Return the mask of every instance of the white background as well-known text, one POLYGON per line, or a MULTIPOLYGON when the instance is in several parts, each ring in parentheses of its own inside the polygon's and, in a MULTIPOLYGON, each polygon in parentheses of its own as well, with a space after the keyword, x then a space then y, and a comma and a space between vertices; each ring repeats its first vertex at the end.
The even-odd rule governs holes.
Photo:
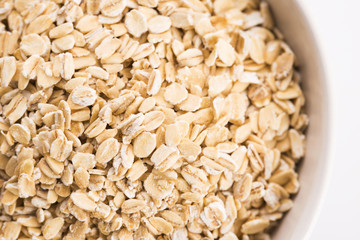
POLYGON ((331 178, 321 211, 310 240, 320 240, 325 239, 329 240, 348 239, 355 240, 360 239, 360 143, 360 77, 360 0, 298 0, 304 7, 305 12, 313 29, 322 53, 325 58, 325 65, 329 81, 332 117, 335 129, 333 138, 335 150, 335 156, 333 157, 331 178))

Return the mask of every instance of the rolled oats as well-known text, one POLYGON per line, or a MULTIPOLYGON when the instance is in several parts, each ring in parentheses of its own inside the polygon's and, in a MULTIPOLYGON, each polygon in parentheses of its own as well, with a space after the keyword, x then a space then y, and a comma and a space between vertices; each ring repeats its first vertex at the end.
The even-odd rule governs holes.
POLYGON ((177 83, 172 83, 172 84, 168 86, 165 90, 164 95, 165 100, 169 102, 170 103, 175 105, 180 103, 186 99, 187 99, 188 95, 188 91, 187 90, 184 86, 177 83))
POLYGON ((178 9, 173 9, 173 13, 171 13, 170 18, 172 22, 172 25, 173 27, 185 29, 190 28, 194 25, 194 19, 191 13, 189 12, 192 10, 185 8, 182 8, 178 9))
POLYGON ((98 47, 96 47, 95 52, 96 56, 99 58, 104 59, 109 57, 113 55, 115 52, 120 46, 121 42, 119 39, 110 37, 108 37, 102 41, 98 47))
POLYGON ((295 55, 278 34, 267 3, 263 1, 218 0, 214 1, 186 0, 176 1, 140 0, 135 1, 115 0, 55 1, 18 0, 1 3, 0 46, 0 148, 1 190, 0 207, 1 217, 0 238, 9 239, 156 239, 216 239, 225 240, 248 239, 270 239, 269 232, 292 206, 291 195, 300 191, 296 164, 305 154, 305 129, 309 120, 303 109, 305 99, 299 84, 299 74, 294 67, 295 55))
POLYGON ((181 110, 186 111, 192 112, 197 110, 201 107, 202 99, 201 97, 196 95, 190 94, 188 94, 187 98, 179 104, 178 105, 178 106, 181 110))
POLYGON ((87 171, 87 170, 81 167, 77 169, 74 174, 74 178, 75 182, 79 188, 87 188, 89 184, 90 176, 90 175, 87 171))
POLYGON ((103 69, 99 67, 93 66, 87 68, 86 67, 85 72, 88 72, 91 76, 96 78, 101 79, 107 80, 109 77, 109 73, 107 72, 103 69))
POLYGON ((146 164, 145 166, 141 160, 139 160, 133 163, 133 164, 126 174, 126 176, 130 181, 134 182, 140 178, 147 170, 146 164))
POLYGON ((294 129, 290 129, 292 130, 289 130, 289 136, 291 145, 292 155, 295 159, 297 159, 303 157, 305 152, 305 145, 304 140, 305 142, 305 137, 304 135, 300 135, 298 131, 294 129))
POLYGON ((37 55, 44 55, 48 49, 47 48, 46 44, 43 38, 41 38, 38 34, 32 33, 33 34, 26 35, 22 40, 20 44, 20 48, 23 53, 28 56, 37 55))
POLYGON ((86 211, 95 211, 97 205, 96 205, 95 201, 88 196, 88 194, 81 192, 73 192, 72 194, 71 192, 70 198, 76 206, 86 211))
POLYGON ((143 158, 147 157, 152 153, 156 146, 156 135, 148 132, 144 132, 142 133, 134 139, 133 143, 134 147, 134 154, 136 157, 143 158))
POLYGON ((161 87, 163 80, 161 73, 158 69, 154 69, 151 73, 149 77, 148 82, 147 93, 150 95, 154 95, 158 93, 161 87))
POLYGON ((263 219, 256 219, 250 220, 243 224, 241 229, 242 233, 247 234, 252 234, 262 232, 265 228, 269 226, 270 222, 268 219, 267 219, 261 218, 263 219))
POLYGON ((173 230, 173 228, 171 224, 164 219, 160 217, 150 217, 149 220, 150 224, 157 230, 159 234, 168 234, 172 232, 173 230))
POLYGON ((96 155, 96 161, 99 163, 106 163, 116 156, 120 149, 120 144, 117 139, 113 138, 109 138, 101 143, 98 148, 96 155))
POLYGON ((64 163, 58 161, 49 156, 46 156, 45 159, 46 162, 49 167, 53 172, 54 173, 58 175, 59 174, 63 172, 64 168, 64 163))
POLYGON ((186 66, 190 67, 195 66, 203 62, 203 54, 200 50, 195 48, 191 48, 183 52, 177 56, 177 60, 181 66, 186 66))
POLYGON ((25 145, 29 143, 31 137, 30 132, 30 130, 26 127, 20 124, 15 124, 11 126, 8 131, 15 141, 25 145))
POLYGON ((56 39, 52 42, 52 50, 53 52, 57 52, 69 50, 73 48, 75 44, 75 40, 73 36, 74 35, 66 35, 66 36, 56 39))
POLYGON ((232 66, 235 60, 235 52, 231 44, 227 42, 223 39, 219 39, 215 46, 215 50, 217 53, 219 60, 223 63, 219 65, 228 66, 232 66))
POLYGON ((148 30, 148 27, 145 16, 139 11, 134 9, 132 10, 126 14, 125 21, 125 25, 129 33, 133 35, 135 37, 139 37, 148 30))
POLYGON ((50 27, 53 22, 53 21, 50 16, 46 14, 47 15, 42 15, 36 18, 28 25, 27 29, 26 29, 28 34, 33 33, 41 33, 45 31, 50 27))
POLYGON ((73 29, 73 24, 70 22, 66 22, 54 28, 49 31, 49 37, 52 38, 60 38, 67 35, 68 34, 72 32, 74 28, 73 29))
POLYGON ((23 173, 19 176, 18 184, 19 196, 21 198, 26 198, 30 197, 35 196, 36 193, 35 182, 34 180, 30 175, 23 173))
POLYGON ((121 208, 122 212, 126 214, 130 214, 135 213, 145 208, 146 206, 146 205, 145 201, 141 200, 131 199, 124 201, 121 206, 121 208))
POLYGON ((6 239, 13 240, 18 239, 19 235, 20 235, 21 227, 22 227, 20 223, 13 221, 7 221, 2 224, 2 236, 6 239))
POLYGON ((149 32, 154 33, 161 33, 167 31, 171 26, 171 20, 169 17, 165 16, 154 16, 148 20, 148 24, 149 32))
POLYGON ((64 219, 60 217, 56 217, 58 218, 55 218, 47 220, 43 226, 43 228, 42 232, 45 239, 51 239, 57 236, 61 229, 64 224, 64 219))

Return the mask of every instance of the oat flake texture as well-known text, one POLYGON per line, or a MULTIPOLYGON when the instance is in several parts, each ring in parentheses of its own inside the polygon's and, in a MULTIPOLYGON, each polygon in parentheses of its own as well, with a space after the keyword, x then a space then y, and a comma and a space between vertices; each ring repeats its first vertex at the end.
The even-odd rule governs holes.
POLYGON ((296 165, 305 153, 305 130, 309 120, 303 109, 305 99, 300 86, 300 76, 294 67, 296 57, 274 24, 267 2, 257 0, 1 0, 0 6, 0 239, 41 240, 45 239, 174 240, 269 240, 271 231, 293 204, 291 196, 300 190, 296 165))

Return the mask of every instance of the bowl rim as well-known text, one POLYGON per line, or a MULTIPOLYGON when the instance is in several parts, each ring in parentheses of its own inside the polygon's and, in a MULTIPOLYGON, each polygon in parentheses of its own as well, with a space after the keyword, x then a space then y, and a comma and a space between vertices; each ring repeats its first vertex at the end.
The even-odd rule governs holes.
MULTIPOLYGON (((325 129, 323 138, 323 146, 324 150, 322 158, 323 164, 323 177, 318 180, 323 187, 320 188, 318 194, 317 201, 312 203, 314 210, 309 218, 308 227, 306 233, 304 233, 304 240, 310 239, 316 224, 317 223, 325 201, 326 194, 328 191, 330 184, 331 174, 333 170, 334 156, 335 149, 334 132, 335 131, 334 110, 329 106, 334 106, 334 100, 332 97, 330 85, 331 77, 327 68, 328 64, 324 52, 325 52, 321 46, 320 41, 321 38, 315 30, 314 21, 313 17, 309 13, 308 9, 310 6, 303 0, 294 0, 294 4, 298 9, 300 14, 303 18, 306 27, 309 32, 309 36, 311 39, 316 50, 314 54, 315 60, 319 65, 319 72, 323 78, 324 96, 323 117, 325 121, 323 121, 324 127, 325 129)), ((306 155, 305 160, 306 162, 306 155)))

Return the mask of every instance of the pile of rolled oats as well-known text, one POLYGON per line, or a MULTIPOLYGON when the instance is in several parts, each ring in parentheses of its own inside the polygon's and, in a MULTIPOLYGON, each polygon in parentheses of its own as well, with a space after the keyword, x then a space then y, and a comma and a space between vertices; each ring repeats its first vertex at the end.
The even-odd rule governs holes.
POLYGON ((299 186, 295 163, 304 156, 304 132, 309 118, 303 113, 304 97, 299 85, 300 78, 294 67, 294 55, 275 27, 266 2, 253 0, 1 0, 0 5, 0 183, 1 188, 0 209, 0 239, 87 239, 136 240, 140 239, 209 240, 263 240, 270 239, 269 232, 292 206, 291 194, 297 193, 299 186))

